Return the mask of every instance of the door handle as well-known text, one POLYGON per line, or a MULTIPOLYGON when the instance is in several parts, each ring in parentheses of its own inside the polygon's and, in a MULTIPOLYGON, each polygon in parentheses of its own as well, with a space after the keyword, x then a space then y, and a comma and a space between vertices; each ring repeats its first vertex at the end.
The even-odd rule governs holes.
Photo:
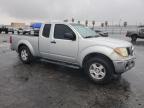
POLYGON ((56 44, 56 41, 51 41, 51 43, 56 44))

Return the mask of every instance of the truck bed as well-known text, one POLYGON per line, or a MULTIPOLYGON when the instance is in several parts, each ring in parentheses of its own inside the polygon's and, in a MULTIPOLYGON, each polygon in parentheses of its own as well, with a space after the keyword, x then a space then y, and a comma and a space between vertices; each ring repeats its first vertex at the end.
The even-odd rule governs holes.
POLYGON ((20 44, 22 40, 23 42, 24 43, 28 43, 26 44, 30 46, 27 47, 32 47, 33 50, 34 48, 34 56, 38 56, 39 54, 39 37, 38 36, 26 35, 12 35, 12 38, 11 49, 14 50, 18 51, 19 42, 20 44))

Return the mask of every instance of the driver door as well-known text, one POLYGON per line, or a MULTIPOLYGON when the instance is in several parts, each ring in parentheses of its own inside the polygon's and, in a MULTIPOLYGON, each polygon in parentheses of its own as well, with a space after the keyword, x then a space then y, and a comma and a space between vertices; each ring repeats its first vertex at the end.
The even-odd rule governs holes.
POLYGON ((64 37, 65 33, 73 33, 74 35, 75 36, 76 36, 74 32, 73 31, 68 25, 60 24, 55 24, 53 37, 50 44, 50 55, 52 59, 65 62, 72 63, 76 63, 77 54, 78 52, 78 38, 76 37, 76 40, 69 40, 64 37))

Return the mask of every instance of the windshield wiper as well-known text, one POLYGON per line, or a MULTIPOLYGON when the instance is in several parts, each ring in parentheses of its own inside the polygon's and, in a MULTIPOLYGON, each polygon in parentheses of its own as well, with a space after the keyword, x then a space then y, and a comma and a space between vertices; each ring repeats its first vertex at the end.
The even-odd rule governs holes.
POLYGON ((99 35, 94 35, 96 36, 87 36, 84 38, 92 38, 99 37, 99 35))

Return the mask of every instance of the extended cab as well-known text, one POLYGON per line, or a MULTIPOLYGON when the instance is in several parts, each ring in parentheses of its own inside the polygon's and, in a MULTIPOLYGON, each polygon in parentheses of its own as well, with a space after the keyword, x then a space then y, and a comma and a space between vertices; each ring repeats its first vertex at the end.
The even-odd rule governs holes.
POLYGON ((41 58, 53 63, 61 64, 72 67, 77 67, 83 69, 86 73, 90 79, 96 83, 101 84, 106 83, 110 81, 114 75, 118 75, 118 76, 134 67, 135 63, 134 49, 131 43, 122 40, 118 40, 110 38, 101 37, 94 31, 89 28, 79 24, 59 23, 53 23, 55 22, 47 24, 43 24, 40 30, 39 36, 25 36, 13 35, 10 39, 11 45, 11 49, 17 51, 19 55, 22 62, 25 63, 29 63, 35 58, 41 58))

